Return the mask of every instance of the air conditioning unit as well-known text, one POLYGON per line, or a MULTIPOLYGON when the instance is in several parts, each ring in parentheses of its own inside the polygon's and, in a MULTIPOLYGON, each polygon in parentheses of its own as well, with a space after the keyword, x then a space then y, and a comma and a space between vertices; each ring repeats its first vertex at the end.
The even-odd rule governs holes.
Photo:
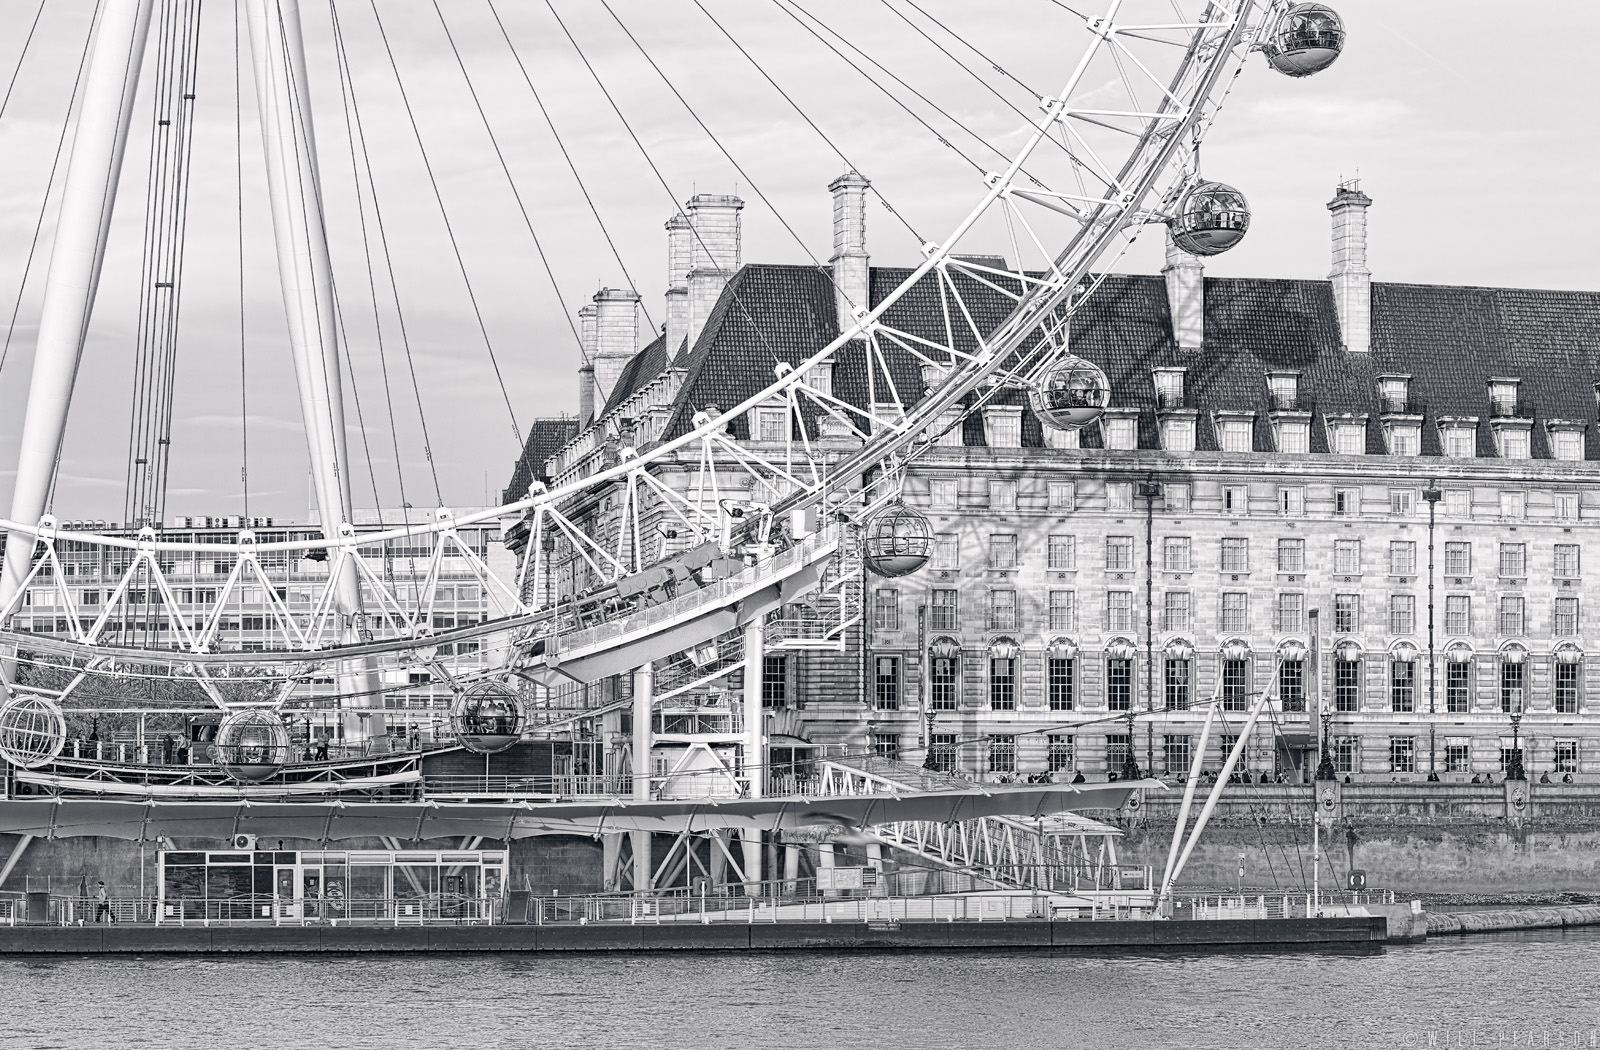
POLYGON ((232 836, 231 841, 233 850, 246 851, 255 851, 258 837, 253 834, 246 834, 240 833, 232 836))

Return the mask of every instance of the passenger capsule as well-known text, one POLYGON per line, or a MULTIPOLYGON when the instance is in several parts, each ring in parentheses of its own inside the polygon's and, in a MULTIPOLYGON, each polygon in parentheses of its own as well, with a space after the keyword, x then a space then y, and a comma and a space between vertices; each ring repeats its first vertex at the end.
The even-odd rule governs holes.
POLYGON ((1030 403, 1034 413, 1044 425, 1061 430, 1075 430, 1091 425, 1100 419, 1109 403, 1109 382, 1104 372, 1092 362, 1075 356, 1069 356, 1049 369, 1030 390, 1030 403))
POLYGON ((289 732, 277 714, 263 710, 241 710, 227 714, 218 727, 214 748, 214 759, 217 765, 234 780, 245 783, 258 783, 275 775, 287 764, 292 756, 289 732))
POLYGON ((922 569, 929 560, 932 538, 931 526, 925 516, 903 504, 897 503, 875 514, 866 524, 863 545, 863 555, 867 568, 876 575, 889 578, 901 577, 922 569))
POLYGON ((521 698, 513 688, 499 681, 480 681, 459 694, 452 706, 450 718, 452 728, 461 745, 471 751, 482 754, 492 754, 506 750, 520 741, 525 719, 525 708, 521 698))
POLYGON ((59 755, 66 741, 66 725, 61 709, 54 701, 35 695, 20 695, 0 706, 0 757, 13 766, 32 768, 45 764, 59 755))
POLYGON ((1339 57, 1345 43, 1345 30, 1340 16, 1328 6, 1318 3, 1295 3, 1281 16, 1264 41, 1263 48, 1269 64, 1276 70, 1288 76, 1299 78, 1314 74, 1328 67, 1339 57))
POLYGON ((1226 184, 1208 181, 1199 183, 1187 191, 1180 201, 1177 214, 1170 223, 1173 240, 1184 252, 1199 256, 1214 256, 1231 249, 1244 237, 1250 222, 1249 204, 1241 192, 1226 184))

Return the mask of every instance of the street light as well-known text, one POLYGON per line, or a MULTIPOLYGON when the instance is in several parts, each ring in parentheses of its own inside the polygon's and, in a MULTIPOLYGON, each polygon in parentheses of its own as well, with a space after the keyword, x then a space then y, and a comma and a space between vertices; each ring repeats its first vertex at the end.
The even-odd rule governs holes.
POLYGON ((1510 718, 1513 730, 1513 746, 1511 755, 1506 764, 1506 773, 1505 777, 1507 781, 1527 781, 1523 766, 1519 734, 1520 722, 1523 715, 1523 691, 1520 687, 1512 690, 1512 707, 1510 713, 1510 718))
MULTIPOLYGON (((1165 496, 1161 484, 1148 480, 1137 483, 1135 495, 1145 503, 1146 588, 1145 661, 1145 689, 1147 712, 1155 710, 1153 624, 1154 592, 1153 523, 1154 511, 1165 496)), ((1138 779, 1139 773, 1136 763, 1132 762, 1134 743, 1132 714, 1129 718, 1129 762, 1124 766, 1123 777, 1131 770, 1134 779, 1138 779)), ((1147 724, 1146 766, 1154 769, 1153 746, 1153 717, 1147 724)))
POLYGON ((1321 732, 1319 747, 1320 758, 1315 777, 1317 781, 1333 781, 1337 779, 1337 774, 1332 761, 1328 744, 1332 715, 1330 711, 1323 709, 1320 714, 1321 732))
POLYGON ((1429 487, 1423 490, 1422 495, 1428 506, 1428 661, 1429 763, 1428 781, 1438 781, 1436 754, 1436 664, 1435 641, 1435 531, 1436 507, 1442 498, 1442 491, 1430 483, 1429 487))

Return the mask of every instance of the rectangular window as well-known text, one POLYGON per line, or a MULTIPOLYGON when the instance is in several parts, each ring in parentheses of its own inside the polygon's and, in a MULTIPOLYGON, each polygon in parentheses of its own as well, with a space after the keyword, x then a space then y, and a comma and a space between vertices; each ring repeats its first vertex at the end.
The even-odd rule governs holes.
POLYGON ((1301 659, 1283 659, 1279 667, 1279 694, 1283 711, 1288 712, 1304 712, 1306 708, 1305 677, 1305 661, 1301 659))
POLYGON ((1359 424, 1345 423, 1334 425, 1334 453, 1344 455, 1362 455, 1365 451, 1365 427, 1359 424))
POLYGON ((1106 740, 1106 762, 1108 771, 1119 772, 1126 763, 1131 753, 1130 739, 1128 734, 1108 734, 1106 740))
POLYGON ((1526 518, 1526 494, 1521 491, 1502 491, 1499 496, 1500 502, 1500 515, 1502 519, 1511 520, 1522 520, 1526 518))
POLYGON ((1554 600, 1553 633, 1558 636, 1571 636, 1579 633, 1579 599, 1575 597, 1559 597, 1554 600))
POLYGON ((1579 708, 1579 673, 1582 665, 1578 663, 1564 662, 1558 661, 1555 665, 1555 696, 1556 712, 1566 714, 1576 714, 1579 708))
POLYGON ((1580 562, 1579 545, 1558 543, 1554 547, 1554 577, 1565 579, 1575 579, 1580 577, 1580 562))
POLYGON ((1449 773, 1466 773, 1471 772, 1471 749, 1469 744, 1447 744, 1445 748, 1445 771, 1449 773))
POLYGON ((1164 596, 1163 619, 1163 629, 1169 631, 1188 631, 1192 629, 1192 597, 1189 591, 1168 591, 1164 596))
POLYGON ((988 760, 988 768, 990 773, 1014 773, 1016 769, 1016 744, 1014 735, 991 735, 989 739, 988 760))
POLYGON ((1552 432, 1550 436, 1552 455, 1554 459, 1574 461, 1583 459, 1583 435, 1581 431, 1563 430, 1552 432))
POLYGON ((936 772, 953 773, 956 767, 956 734, 935 733, 931 735, 929 753, 926 759, 936 772))
POLYGON ((1165 660, 1164 681, 1165 705, 1168 710, 1187 710, 1191 701, 1192 664, 1190 659, 1169 657, 1165 660))
POLYGON ((1416 574, 1416 541, 1401 541, 1391 541, 1389 548, 1389 575, 1411 576, 1416 574))
POLYGON ((1361 573, 1361 541, 1354 539, 1340 539, 1334 541, 1334 573, 1340 575, 1356 575, 1361 573))
POLYGON ((1287 516, 1298 517, 1303 516, 1305 505, 1305 491, 1303 487, 1280 487, 1278 491, 1280 512, 1287 516))
POLYGON ((1502 542, 1500 546, 1499 569, 1499 575, 1503 577, 1516 578, 1526 577, 1526 544, 1519 542, 1502 542))
POLYGON ((1241 486, 1226 486, 1223 490, 1223 509, 1225 513, 1234 514, 1243 514, 1248 512, 1248 490, 1241 486))
POLYGON ((938 631, 954 631, 958 629, 958 592, 954 589, 933 589, 930 611, 930 629, 938 631))
POLYGON ((1396 456, 1415 456, 1420 454, 1420 426, 1397 425, 1386 428, 1390 453, 1396 456))
POLYGON ((1049 734, 1047 740, 1047 759, 1049 772, 1072 772, 1075 768, 1075 749, 1073 736, 1069 734, 1049 734))
POLYGON ((1555 745, 1555 772, 1562 773, 1574 773, 1579 771, 1579 744, 1577 740, 1556 740, 1555 745))
POLYGON ((988 629, 998 631, 1009 631, 1017 629, 1017 591, 1010 589, 997 589, 989 591, 989 606, 988 629))
POLYGON ((1297 538, 1292 539, 1278 539, 1277 544, 1277 571, 1281 573, 1305 573, 1305 540, 1297 538))
POLYGON ((931 554, 930 568, 937 570, 948 570, 959 569, 959 536, 953 533, 937 533, 934 538, 931 554))
POLYGON ((933 657, 930 666, 930 709, 937 711, 952 711, 957 709, 958 685, 958 662, 956 657, 933 657))
POLYGON ((1465 713, 1469 710, 1471 697, 1472 667, 1471 663, 1450 661, 1446 666, 1446 699, 1447 713, 1465 713))
POLYGON ((1391 710, 1395 712, 1412 712, 1415 708, 1416 674, 1416 663, 1393 658, 1390 662, 1390 682, 1391 710))
POLYGON ((1525 599, 1521 596, 1502 596, 1499 601, 1499 633, 1503 635, 1521 635, 1525 633, 1525 599))
POLYGON ((1222 659, 1222 689, 1223 711, 1244 711, 1248 709, 1248 661, 1244 659, 1222 659))
POLYGON ((1128 511, 1133 509, 1133 487, 1131 482, 1108 482, 1105 487, 1108 511, 1128 511))
POLYGON ((1557 520, 1568 521, 1579 519, 1579 498, 1576 492, 1555 492, 1553 496, 1553 505, 1554 515, 1557 520))
POLYGON ((757 409, 758 429, 757 440, 764 442, 783 442, 789 437, 789 412, 787 408, 764 408, 757 409))
POLYGON ((1521 428, 1504 427, 1495 429, 1499 444, 1501 457, 1507 459, 1530 459, 1531 434, 1529 430, 1521 428))
POLYGON ((1133 660, 1120 658, 1107 658, 1107 686, 1106 690, 1108 709, 1115 711, 1127 711, 1133 709, 1133 660))
POLYGON ((1163 739, 1163 757, 1166 775, 1187 774, 1192 764, 1192 739, 1186 735, 1165 735, 1163 739))
POLYGON ((1360 596, 1356 594, 1335 594, 1334 599, 1334 632, 1339 633, 1356 633, 1359 629, 1360 596))
POLYGON ((1360 662, 1356 660, 1335 660, 1334 667, 1334 677, 1335 709, 1339 712, 1356 712, 1360 710, 1360 662))
POLYGON ((1415 595, 1396 594, 1389 597, 1389 633, 1401 635, 1415 633, 1415 595))
POLYGON ((897 656, 878 656, 874 662, 874 700, 876 710, 898 710, 900 705, 900 662, 897 656))
POLYGON ((1163 570, 1170 572, 1192 572, 1191 541, 1190 537, 1164 537, 1163 542, 1163 570))
POLYGON ((1048 569, 1058 571, 1076 571, 1076 536, 1061 534, 1053 534, 1048 537, 1047 564, 1048 569))
POLYGON ((768 708, 778 708, 786 706, 788 697, 787 654, 769 654, 764 655, 763 662, 762 689, 763 707, 768 708))
POLYGON ((990 698, 990 706, 992 710, 1016 710, 1016 662, 1015 658, 993 657, 990 661, 989 690, 990 698))
POLYGON ((1220 444, 1222 452, 1241 453, 1252 451, 1252 423, 1247 420, 1225 420, 1218 424, 1220 444))
POLYGON ((955 510, 958 505, 958 483, 956 479, 935 478, 930 481, 930 504, 932 508, 942 510, 955 510))
POLYGON ((1476 451, 1476 432, 1474 428, 1457 426, 1443 429, 1443 449, 1445 457, 1454 458, 1474 458, 1476 451))
POLYGON ((1224 537, 1221 542, 1221 571, 1225 573, 1242 573, 1248 571, 1248 539, 1239 537, 1224 537))
POLYGON ((1193 419, 1177 417, 1161 418, 1160 425, 1162 448, 1172 452, 1191 452, 1195 450, 1196 427, 1193 419))
POLYGON ((880 588, 875 590, 873 607, 874 611, 873 624, 875 629, 884 630, 899 630, 899 593, 898 589, 880 588))
POLYGON ((1396 773, 1411 773, 1415 771, 1416 740, 1412 737, 1390 737, 1390 771, 1396 773))
POLYGON ((1521 663, 1501 662, 1501 707, 1503 714, 1523 710, 1525 706, 1524 684, 1525 680, 1525 665, 1521 663))
POLYGON ((1415 490, 1407 489, 1391 489, 1389 493, 1390 510, 1391 516, 1409 518, 1415 515, 1417 494, 1415 490))
POLYGON ((1447 635, 1462 636, 1471 634, 1470 595, 1447 595, 1445 599, 1444 618, 1444 628, 1447 635))
POLYGON ((1185 512, 1189 509, 1190 491, 1188 484, 1178 483, 1163 483, 1161 487, 1162 493, 1162 509, 1170 513, 1178 513, 1185 512))
POLYGON ((1117 631, 1132 631, 1134 626, 1133 607, 1133 593, 1129 591, 1107 591, 1106 624, 1108 630, 1117 631))
POLYGON ((1048 482, 1047 487, 1048 509, 1061 512, 1070 512, 1075 509, 1076 497, 1076 485, 1072 482, 1048 482))
POLYGON ((1017 536, 1013 534, 996 534, 989 536, 989 569, 1007 570, 1016 568, 1018 551, 1017 536))
POLYGON ((1248 604, 1248 592, 1225 592, 1221 595, 1220 612, 1220 628, 1223 632, 1240 633, 1249 631, 1248 604))
POLYGON ((1107 571, 1131 571, 1133 567, 1133 536, 1108 536, 1105 541, 1105 567, 1107 571))
POLYGON ((1076 592, 1071 590, 1050 590, 1048 594, 1048 622, 1050 631, 1075 631, 1077 627, 1076 602, 1076 592))
POLYGON ((1276 432, 1279 453, 1287 454, 1305 454, 1309 452, 1309 423, 1291 420, 1282 420, 1277 423, 1276 432))
POLYGON ((1341 738, 1334 741, 1333 752, 1333 759, 1336 771, 1340 773, 1353 773, 1358 772, 1358 752, 1359 742, 1357 738, 1341 738))
POLYGON ((1351 489, 1337 489, 1334 494, 1334 512, 1337 516, 1350 517, 1358 515, 1360 508, 1360 495, 1359 490, 1351 489))
POLYGON ((1104 434, 1106 448, 1114 450, 1129 450, 1137 448, 1137 432, 1136 419, 1121 416, 1104 420, 1104 434))
POLYGON ((989 485, 989 504, 991 510, 1002 512, 1012 512, 1016 510, 1017 484, 1013 481, 1006 481, 990 480, 989 485))
POLYGON ((1444 544, 1444 575, 1465 577, 1471 575, 1472 551, 1472 546, 1470 542, 1460 541, 1449 541, 1444 544))
POLYGON ((871 738, 873 753, 877 756, 894 759, 899 756, 899 735, 892 733, 872 733, 871 738))
POLYGON ((1047 698, 1049 710, 1064 711, 1072 710, 1074 706, 1074 662, 1073 658, 1051 657, 1047 664, 1047 698))
POLYGON ((1280 593, 1277 597, 1276 607, 1275 628, 1279 633, 1300 633, 1303 629, 1305 595, 1298 593, 1280 593))

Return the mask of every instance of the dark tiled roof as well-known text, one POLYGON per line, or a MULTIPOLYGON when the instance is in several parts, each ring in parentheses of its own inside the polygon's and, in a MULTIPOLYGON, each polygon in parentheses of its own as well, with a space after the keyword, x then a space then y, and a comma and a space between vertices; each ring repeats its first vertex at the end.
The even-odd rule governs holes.
POLYGON ((598 408, 602 419, 649 382, 662 374, 666 369, 668 361, 665 351, 665 338, 664 333, 632 356, 624 367, 605 405, 598 408))
MULTIPOLYGON (((1164 279, 1158 276, 1108 275, 1075 316, 1070 327, 1070 348, 1106 370, 1116 406, 1138 408, 1140 447, 1159 448, 1152 368, 1177 365, 1186 369, 1186 401, 1200 411, 1196 438, 1201 452, 1219 448, 1209 414, 1220 409, 1257 412, 1256 449, 1270 448, 1267 371, 1300 371, 1300 393, 1317 415, 1360 413, 1368 415, 1368 452, 1384 452, 1377 395, 1377 376, 1393 372, 1413 375, 1411 397, 1425 412, 1423 454, 1441 451, 1433 420, 1440 415, 1479 416, 1479 454, 1494 455, 1487 384, 1491 376, 1518 376, 1536 424, 1552 418, 1594 420, 1594 382, 1600 378, 1600 293, 1373 284, 1371 354, 1344 351, 1332 291, 1327 280, 1206 279, 1205 340, 1201 353, 1181 353, 1174 342, 1164 279)), ((814 266, 751 264, 735 274, 695 344, 678 362, 687 373, 666 438, 687 431, 694 413, 713 403, 726 410, 771 383, 775 362, 799 362, 838 335, 833 289, 826 272, 814 266)), ((931 278, 909 290, 883 317, 887 324, 936 340, 945 338, 939 287, 931 278)), ((834 371, 835 395, 865 409, 870 405, 866 347, 858 343, 839 352, 834 371)), ((1010 311, 1010 299, 972 281, 963 287, 963 297, 979 326, 992 327, 1010 311)), ((903 397, 921 391, 920 360, 885 342, 885 358, 903 397)), ((659 339, 632 361, 618 389, 636 389, 666 367, 659 339)), ((877 303, 912 271, 877 267, 871 273, 872 302, 877 303)), ((1025 411, 1022 443, 1035 448, 1043 444, 1041 426, 1025 411)), ((966 444, 984 444, 982 421, 975 415, 963 425, 966 444)), ((1600 433, 1588 427, 1587 457, 1600 460, 1600 433)), ((1312 452, 1328 451, 1322 426, 1311 427, 1312 452)), ((1535 425, 1534 455, 1549 455, 1542 427, 1535 425)), ((998 403, 1026 404, 1022 391, 1001 391, 998 403)), ((955 337, 966 347, 973 342, 958 324, 955 337)), ((733 434, 746 437, 744 420, 735 420, 733 434)))
POLYGON ((511 502, 526 496, 529 485, 535 480, 546 481, 545 466, 546 460, 578 434, 578 420, 571 418, 541 418, 530 422, 522 454, 515 464, 511 480, 501 497, 504 502, 511 502))

